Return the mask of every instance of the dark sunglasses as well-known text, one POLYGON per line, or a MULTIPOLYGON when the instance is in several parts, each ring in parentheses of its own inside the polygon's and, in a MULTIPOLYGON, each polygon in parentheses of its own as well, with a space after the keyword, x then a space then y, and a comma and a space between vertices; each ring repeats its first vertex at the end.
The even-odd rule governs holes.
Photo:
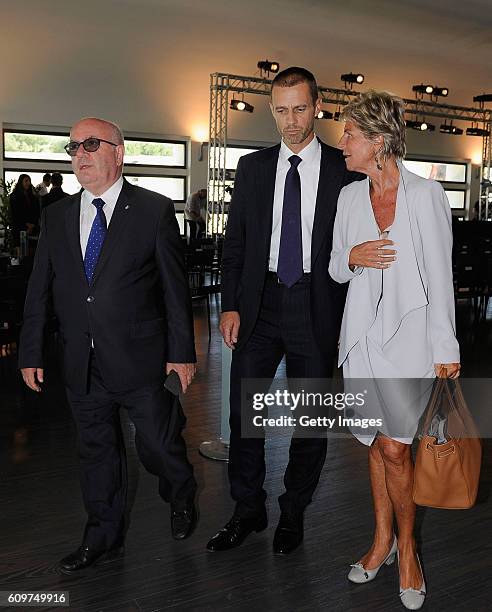
POLYGON ((64 148, 68 155, 72 156, 72 157, 76 155, 81 144, 86 152, 94 152, 98 150, 102 142, 109 144, 116 147, 118 145, 109 141, 102 139, 94 137, 90 137, 81 142, 74 141, 70 141, 64 148))

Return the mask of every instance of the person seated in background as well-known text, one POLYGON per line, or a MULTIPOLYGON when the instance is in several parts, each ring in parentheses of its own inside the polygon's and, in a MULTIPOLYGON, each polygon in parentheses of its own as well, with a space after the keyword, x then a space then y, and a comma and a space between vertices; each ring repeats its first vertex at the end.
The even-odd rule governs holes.
POLYGON ((191 240, 197 239, 201 237, 205 231, 206 227, 206 207, 207 189, 201 189, 189 195, 184 210, 185 219, 189 227, 191 240))
POLYGON ((51 190, 45 195, 41 199, 41 210, 53 203, 67 196, 68 194, 62 190, 63 177, 60 173, 54 172, 51 176, 51 190))
POLYGON ((48 194, 52 179, 52 175, 49 173, 45 173, 42 182, 35 186, 34 190, 36 195, 40 198, 48 194))
POLYGON ((34 193, 30 176, 24 173, 19 175, 17 182, 10 196, 10 203, 12 219, 12 228, 15 247, 20 248, 20 232, 25 231, 29 237, 37 234, 38 230, 40 213, 38 201, 34 193))

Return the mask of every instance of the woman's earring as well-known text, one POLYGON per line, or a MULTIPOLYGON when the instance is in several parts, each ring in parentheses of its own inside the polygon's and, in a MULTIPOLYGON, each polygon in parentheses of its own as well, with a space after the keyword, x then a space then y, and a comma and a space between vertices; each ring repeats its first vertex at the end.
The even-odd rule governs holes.
POLYGON ((381 171, 382 170, 382 166, 380 162, 377 154, 375 154, 375 160, 377 168, 377 169, 381 171))

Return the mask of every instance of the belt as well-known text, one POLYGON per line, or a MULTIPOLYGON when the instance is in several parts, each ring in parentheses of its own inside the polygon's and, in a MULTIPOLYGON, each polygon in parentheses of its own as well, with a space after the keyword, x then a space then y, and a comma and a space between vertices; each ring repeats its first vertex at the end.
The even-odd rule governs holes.
MULTIPOLYGON (((279 279, 279 278, 276 272, 271 271, 267 271, 267 280, 268 280, 272 281, 279 285, 284 286, 286 285, 279 279)), ((295 285, 309 283, 311 278, 311 273, 303 273, 302 277, 295 284, 295 285)))

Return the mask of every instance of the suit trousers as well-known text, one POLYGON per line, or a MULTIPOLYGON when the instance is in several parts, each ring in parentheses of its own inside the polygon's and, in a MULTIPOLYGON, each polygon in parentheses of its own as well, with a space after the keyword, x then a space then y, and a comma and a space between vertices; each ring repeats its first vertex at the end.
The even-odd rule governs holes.
MULTIPOLYGON (((268 273, 258 319, 251 335, 244 346, 232 355, 230 386, 230 426, 229 477, 232 497, 236 504, 235 514, 244 518, 251 517, 263 511, 267 494, 263 488, 266 470, 263 439, 244 438, 241 434, 241 379, 256 378, 266 379, 262 391, 267 391, 281 361, 285 355, 287 378, 324 378, 332 376, 333 356, 321 352, 313 335, 310 305, 310 275, 305 274, 301 280, 290 288, 278 282, 275 275, 268 273)), ((289 460, 284 477, 285 492, 278 498, 281 510, 289 514, 302 513, 311 500, 319 479, 327 451, 327 439, 325 435, 318 438, 291 437, 289 460)))
POLYGON ((88 394, 78 395, 67 389, 67 395, 78 430, 78 448, 81 488, 88 519, 83 540, 85 545, 98 550, 107 549, 119 544, 124 535, 127 488, 127 473, 126 456, 119 416, 119 406, 125 407, 135 428, 135 443, 138 455, 146 470, 159 478, 159 493, 163 500, 171 503, 178 508, 193 499, 197 487, 193 474, 193 469, 187 458, 185 443, 181 433, 186 421, 179 400, 163 387, 164 377, 162 382, 130 391, 115 393, 106 388, 97 365, 96 349, 91 354, 88 394))

